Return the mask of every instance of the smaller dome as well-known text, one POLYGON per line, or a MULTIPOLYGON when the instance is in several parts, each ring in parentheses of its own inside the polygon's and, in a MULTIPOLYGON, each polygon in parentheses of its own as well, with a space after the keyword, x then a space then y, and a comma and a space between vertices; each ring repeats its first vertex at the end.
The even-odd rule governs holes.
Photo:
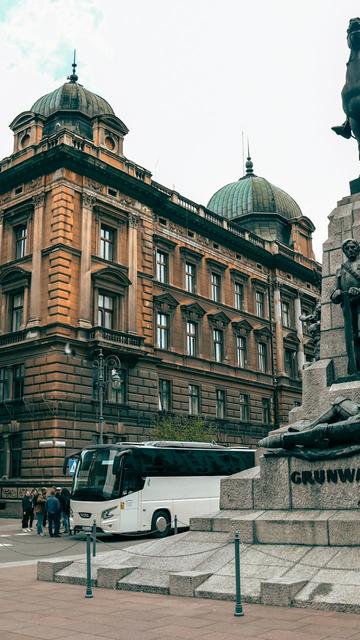
POLYGON ((241 218, 250 214, 277 214, 289 220, 303 216, 299 206, 291 196, 281 189, 275 186, 263 177, 256 176, 253 172, 253 164, 249 155, 246 164, 246 174, 237 181, 229 184, 218 190, 210 199, 208 203, 207 208, 229 219, 241 218))
POLYGON ((95 116, 104 115, 116 115, 110 105, 105 99, 86 89, 81 85, 71 80, 65 83, 60 87, 38 99, 31 108, 31 111, 40 115, 46 118, 55 113, 61 111, 78 111, 91 118, 95 116))

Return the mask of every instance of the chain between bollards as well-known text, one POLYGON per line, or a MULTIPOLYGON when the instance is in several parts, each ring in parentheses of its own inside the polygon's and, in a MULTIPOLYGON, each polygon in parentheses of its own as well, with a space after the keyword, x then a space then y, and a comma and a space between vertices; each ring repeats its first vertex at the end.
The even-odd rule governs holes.
POLYGON ((95 557, 96 557, 96 520, 93 521, 92 532, 92 544, 93 542, 92 549, 92 556, 95 557))
POLYGON ((86 533, 86 565, 87 569, 86 578, 86 589, 85 598, 93 598, 92 584, 91 571, 91 540, 92 534, 90 531, 86 533))
POLYGON ((240 571, 240 539, 239 532, 236 532, 234 540, 235 550, 235 576, 236 598, 234 616, 240 617, 245 615, 244 614, 241 602, 241 594, 240 571))

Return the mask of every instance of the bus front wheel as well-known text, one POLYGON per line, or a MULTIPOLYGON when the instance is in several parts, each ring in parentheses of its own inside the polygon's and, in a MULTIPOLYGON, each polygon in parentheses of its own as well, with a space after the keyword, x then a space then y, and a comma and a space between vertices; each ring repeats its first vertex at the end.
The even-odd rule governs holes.
POLYGON ((154 537, 161 538, 166 537, 170 532, 171 524, 170 515, 167 511, 163 510, 159 510, 154 513, 152 519, 151 530, 153 533, 154 537))

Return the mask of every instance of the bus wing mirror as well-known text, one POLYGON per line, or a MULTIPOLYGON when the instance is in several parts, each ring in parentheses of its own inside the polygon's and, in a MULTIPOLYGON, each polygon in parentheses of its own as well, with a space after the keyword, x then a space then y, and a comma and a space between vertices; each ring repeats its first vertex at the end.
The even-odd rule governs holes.
POLYGON ((81 452, 82 451, 77 451, 75 452, 74 452, 65 456, 63 466, 63 475, 65 476, 68 469, 69 461, 72 460, 76 460, 80 458, 81 452))

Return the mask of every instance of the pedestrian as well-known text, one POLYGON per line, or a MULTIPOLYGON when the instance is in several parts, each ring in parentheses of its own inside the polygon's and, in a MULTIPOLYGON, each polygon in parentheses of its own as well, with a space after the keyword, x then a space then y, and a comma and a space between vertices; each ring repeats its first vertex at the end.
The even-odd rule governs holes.
POLYGON ((70 494, 69 490, 67 488, 63 488, 61 493, 62 501, 63 525, 64 529, 64 533, 70 534, 70 494))
POLYGON ((22 499, 22 509, 23 513, 22 522, 22 531, 25 532, 30 532, 29 524, 29 520, 32 509, 32 504, 30 491, 26 490, 25 494, 22 499))
POLYGON ((56 491, 53 489, 51 489, 50 494, 46 501, 46 509, 48 524, 49 533, 50 537, 59 537, 60 519, 61 508, 60 503, 56 495, 56 491))
POLYGON ((39 493, 37 489, 35 488, 33 489, 32 489, 30 493, 31 505, 31 510, 29 518, 29 528, 32 532, 33 528, 33 524, 35 511, 34 510, 39 493))
MULTIPOLYGON (((59 500, 60 506, 60 525, 63 518, 63 506, 62 488, 60 487, 56 487, 55 497, 59 500)), ((60 532, 59 533, 60 535, 60 532)))
POLYGON ((43 529, 44 525, 44 521, 46 501, 46 490, 47 489, 43 488, 37 497, 36 502, 34 509, 37 525, 37 535, 43 536, 44 534, 43 529))

